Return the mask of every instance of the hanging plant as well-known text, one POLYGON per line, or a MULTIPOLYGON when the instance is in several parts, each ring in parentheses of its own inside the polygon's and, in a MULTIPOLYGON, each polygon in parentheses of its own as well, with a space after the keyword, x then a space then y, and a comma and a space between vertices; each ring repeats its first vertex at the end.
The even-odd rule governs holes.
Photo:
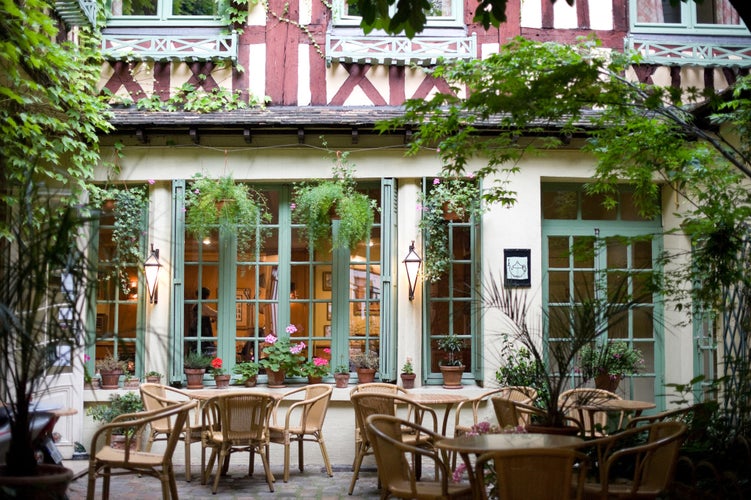
POLYGON ((482 204, 481 193, 475 180, 464 178, 434 178, 431 186, 428 187, 427 194, 420 193, 418 208, 422 213, 418 226, 425 236, 425 252, 423 264, 423 275, 427 281, 436 282, 448 272, 451 262, 449 243, 449 230, 451 221, 466 221, 482 215, 486 209, 482 204))
POLYGON ((113 218, 112 240, 116 250, 115 255, 115 266, 113 273, 118 277, 120 286, 123 294, 127 295, 131 293, 131 285, 128 269, 133 267, 142 268, 144 257, 141 243, 144 232, 143 224, 148 204, 148 199, 146 186, 100 186, 92 185, 89 189, 91 203, 104 215, 111 214, 113 218))
POLYGON ((331 179, 297 184, 294 189, 293 220, 304 225, 302 235, 318 249, 325 248, 324 242, 332 241, 334 248, 355 248, 357 244, 369 240, 377 208, 376 201, 371 199, 365 194, 357 191, 353 166, 347 162, 348 153, 337 151, 331 179), (340 219, 339 228, 336 237, 332 237, 332 221, 335 217, 340 219))
POLYGON ((235 232, 239 250, 246 250, 262 243, 263 235, 258 225, 271 220, 264 196, 242 183, 236 183, 230 174, 214 180, 199 173, 194 175, 185 195, 187 231, 200 240, 208 236, 211 231, 218 228, 235 232))

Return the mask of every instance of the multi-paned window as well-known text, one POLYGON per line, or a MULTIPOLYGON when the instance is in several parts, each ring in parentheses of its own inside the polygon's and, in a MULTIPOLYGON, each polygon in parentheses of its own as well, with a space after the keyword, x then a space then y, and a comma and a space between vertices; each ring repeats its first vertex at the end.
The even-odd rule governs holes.
POLYGON ((166 22, 173 22, 188 25, 200 24, 204 25, 217 23, 222 12, 226 9, 228 2, 223 0, 219 1, 213 0, 109 0, 107 7, 107 24, 111 26, 124 25, 132 25, 135 21, 144 26, 162 24, 166 22))
MULTIPOLYGON (((649 285, 661 250, 661 225, 659 219, 643 219, 635 207, 632 194, 626 190, 619 192, 617 209, 605 209, 602 197, 587 195, 580 184, 542 184, 543 242, 542 254, 544 267, 543 304, 550 319, 565 315, 571 306, 589 300, 612 302, 613 298, 623 297, 623 292, 637 301, 611 321, 603 339, 624 341, 643 352, 645 364, 639 374, 619 384, 624 396, 641 400, 659 399, 661 381, 660 364, 662 357, 660 310, 649 285)), ((564 341, 567 336, 551 330, 546 333, 550 342, 564 341)))
POLYGON ((669 33, 704 34, 748 35, 748 31, 737 13, 728 0, 706 0, 699 2, 692 0, 677 2, 672 2, 668 0, 631 0, 630 5, 631 10, 632 30, 636 32, 652 32, 665 34, 669 33))
MULTIPOLYGON (((431 7, 427 14, 427 21, 426 28, 449 27, 458 27, 463 25, 463 0, 430 0, 431 7)), ((333 14, 334 24, 342 26, 359 26, 361 19, 357 6, 349 4, 346 0, 335 0, 333 14)), ((396 10, 396 2, 390 9, 391 16, 396 10)))
MULTIPOLYGON (((200 242, 185 226, 185 246, 180 280, 184 292, 182 322, 176 329, 182 332, 181 342, 177 342, 177 359, 192 351, 221 357, 229 370, 238 362, 263 360, 266 335, 287 336, 287 326, 295 326, 290 337, 293 344, 305 343, 302 353, 308 360, 325 358, 331 367, 349 364, 352 356, 366 350, 380 353, 381 315, 381 269, 380 218, 379 214, 369 240, 352 249, 316 248, 302 237, 302 226, 292 223, 293 200, 291 185, 278 186, 254 186, 265 197, 272 220, 259 226, 262 242, 251 248, 238 250, 233 231, 218 228, 200 242)), ((380 186, 375 185, 365 193, 380 203, 380 186)), ((262 367, 260 374, 263 382, 266 373, 262 367)), ((333 221, 333 230, 337 230, 337 221, 333 221)))

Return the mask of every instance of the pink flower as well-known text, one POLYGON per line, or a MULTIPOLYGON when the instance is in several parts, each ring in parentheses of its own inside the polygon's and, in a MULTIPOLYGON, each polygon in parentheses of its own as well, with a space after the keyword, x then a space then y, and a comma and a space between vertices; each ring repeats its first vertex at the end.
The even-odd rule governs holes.
POLYGON ((286 333, 291 334, 292 334, 298 331, 295 325, 291 324, 285 328, 286 333))
POLYGON ((437 185, 441 182, 439 178, 434 178, 433 181, 433 185, 437 185))
POLYGON ((290 203, 290 210, 295 210, 296 208, 296 204, 294 203, 290 203))
POLYGON ((273 344, 277 342, 277 337, 272 334, 270 334, 265 337, 264 341, 269 344, 273 344))
POLYGON ((301 353, 301 352, 306 346, 304 342, 301 342, 291 347, 290 350, 291 353, 296 355, 301 353))
POLYGON ((461 482, 462 478, 462 477, 466 469, 466 465, 463 463, 459 463, 461 464, 458 464, 456 469, 454 470, 452 478, 455 483, 461 482))
POLYGON ((84 362, 86 362, 90 361, 91 358, 90 357, 88 354, 84 354, 84 362))
POLYGON ((418 203, 416 206, 416 208, 418 211, 422 211, 424 210, 424 206, 422 204, 418 203))
POLYGON ((153 179, 148 179, 147 183, 151 185, 155 184, 156 181, 153 179))
POLYGON ((331 353, 331 349, 329 348, 325 348, 324 347, 323 352, 329 354, 331 353))
POLYGON ((324 366, 328 365, 328 360, 324 358, 315 357, 313 360, 315 366, 324 366))

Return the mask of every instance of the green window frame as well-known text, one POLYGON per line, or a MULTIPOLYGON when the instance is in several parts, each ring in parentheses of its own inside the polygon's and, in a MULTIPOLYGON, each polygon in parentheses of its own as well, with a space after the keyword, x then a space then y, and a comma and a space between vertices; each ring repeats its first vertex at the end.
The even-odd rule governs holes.
POLYGON ((673 6, 669 0, 629 0, 631 31, 637 33, 681 34, 692 35, 722 35, 749 36, 749 31, 727 0, 705 0, 699 3, 693 0, 677 2, 673 6))
POLYGON ((108 0, 106 8, 107 16, 107 26, 162 26, 166 24, 178 24, 182 26, 221 26, 227 23, 220 19, 230 3, 226 0, 218 1, 214 0, 108 0))
MULTIPOLYGON (((465 370, 462 376, 463 383, 482 379, 482 342, 480 336, 480 316, 478 291, 481 271, 480 260, 480 221, 473 218, 468 220, 450 218, 445 222, 449 226, 448 244, 450 259, 449 270, 438 281, 432 282, 424 281, 423 338, 423 361, 424 378, 428 384, 441 384, 442 380, 439 363, 443 357, 437 346, 438 340, 450 334, 454 334, 465 341, 465 349, 460 353, 465 370)), ((423 191, 429 190, 432 185, 432 178, 423 180, 423 191)))
MULTIPOLYGON (((655 400, 659 408, 664 408, 664 371, 663 364, 664 354, 661 298, 655 293, 643 293, 652 274, 659 270, 659 257, 662 251, 662 229, 659 217, 649 220, 642 219, 636 211, 631 193, 626 189, 619 191, 617 209, 607 209, 602 205, 603 197, 586 195, 582 184, 569 184, 542 183, 542 217, 543 307, 547 317, 559 310, 567 308, 581 297, 603 299, 625 276, 629 294, 646 298, 629 311, 626 319, 607 331, 606 339, 621 340, 642 351, 645 359, 644 369, 638 374, 620 382, 627 398, 643 400, 655 400)), ((546 325, 546 341, 556 342, 550 335, 546 325)))
MULTIPOLYGON (((463 27, 463 12, 464 2, 461 0, 429 0, 431 5, 431 9, 427 16, 426 29, 436 28, 463 27)), ((333 23, 337 26, 346 26, 359 27, 361 20, 355 5, 350 5, 347 0, 335 0, 333 6, 333 23)), ((396 12, 396 2, 388 8, 391 15, 396 12)))

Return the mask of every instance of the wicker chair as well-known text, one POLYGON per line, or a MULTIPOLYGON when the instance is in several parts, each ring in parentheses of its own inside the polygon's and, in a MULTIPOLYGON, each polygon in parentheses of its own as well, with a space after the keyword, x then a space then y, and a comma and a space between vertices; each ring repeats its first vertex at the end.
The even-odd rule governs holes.
MULTIPOLYGON (((437 432, 438 420, 435 411, 431 408, 412 401, 402 395, 374 392, 360 392, 352 395, 351 399, 354 409, 357 425, 360 429, 364 429, 366 418, 371 415, 385 415, 396 416, 397 410, 397 405, 406 405, 407 421, 411 420, 422 426, 427 414, 432 421, 432 432, 437 432)), ((361 433, 362 438, 356 451, 353 475, 350 485, 349 494, 353 493, 363 459, 367 455, 373 453, 372 447, 367 435, 361 433)), ((432 439, 432 435, 414 433, 412 427, 405 427, 402 438, 404 442, 417 447, 429 444, 432 439)), ((416 466, 417 475, 419 480, 421 467, 418 459, 416 466)), ((419 455, 415 457, 419 459, 419 455)))
POLYGON ((492 397, 504 398, 508 400, 518 401, 527 404, 531 404, 536 397, 537 393, 535 389, 528 387, 514 386, 510 386, 488 391, 474 398, 463 401, 458 404, 455 413, 454 437, 457 437, 467 433, 471 430, 471 426, 461 424, 461 414, 463 410, 471 408, 473 425, 478 424, 478 417, 479 409, 482 403, 492 397))
POLYGON ((472 498, 472 487, 466 483, 454 483, 451 478, 452 474, 444 455, 429 447, 416 445, 404 442, 404 429, 409 429, 409 435, 418 437, 418 441, 432 442, 443 437, 435 432, 404 419, 388 415, 369 415, 365 421, 364 427, 369 441, 372 445, 375 454, 379 479, 382 485, 381 500, 390 496, 413 499, 447 499, 472 498), (435 478, 431 480, 417 480, 417 475, 411 466, 415 456, 432 461, 435 469, 435 478))
POLYGON ((583 497, 589 499, 627 498, 632 499, 653 499, 663 495, 667 492, 674 474, 680 448, 685 438, 687 427, 684 423, 665 421, 631 428, 619 433, 587 442, 585 447, 593 449, 599 466, 598 482, 594 483, 586 482, 583 486, 583 497))
POLYGON ((205 402, 202 411, 202 420, 204 428, 202 436, 202 485, 207 482, 216 459, 217 467, 211 492, 216 494, 220 475, 225 474, 228 468, 230 454, 237 452, 250 452, 249 475, 252 476, 254 467, 254 458, 256 454, 261 456, 270 492, 274 491, 274 478, 270 469, 266 454, 269 442, 269 421, 275 400, 271 395, 255 393, 228 393, 211 398, 205 402), (204 466, 206 448, 211 448, 212 452, 207 466, 204 466))
MULTIPOLYGON (((577 419, 581 422, 586 434, 592 437, 599 437, 607 434, 610 415, 617 412, 596 409, 597 405, 609 400, 622 399, 621 397, 612 392, 601 389, 591 388, 574 388, 561 393, 558 400, 558 404, 568 417, 577 419), (586 406, 586 411, 582 408, 586 406)), ((618 412, 616 427, 621 429, 624 417, 623 412, 618 412)))
MULTIPOLYGON (((475 484, 485 484, 485 475, 486 465, 495 471, 496 479, 495 488, 499 498, 510 500, 535 499, 556 500, 581 499, 586 469, 587 456, 573 449, 557 448, 544 448, 540 449, 519 449, 499 451, 486 453, 478 457, 475 468, 475 484)), ((481 498, 487 499, 487 488, 478 488, 481 492, 481 498)))
POLYGON ((146 412, 133 413, 120 415, 111 422, 100 427, 93 436, 90 449, 91 453, 88 472, 87 500, 93 500, 95 495, 96 478, 103 477, 103 490, 101 499, 109 499, 110 476, 130 474, 147 475, 160 479, 163 499, 178 498, 172 462, 172 457, 180 434, 174 432, 169 435, 163 453, 153 453, 140 450, 144 433, 151 424, 166 419, 172 420, 175 428, 182 428, 188 418, 190 411, 198 404, 194 400, 146 412), (123 449, 115 449, 110 444, 112 434, 125 427, 127 429, 123 449), (100 441, 104 441, 104 445, 100 448, 100 441))
POLYGON ((270 443, 282 444, 284 448, 284 468, 283 479, 285 483, 289 480, 290 457, 290 446, 293 441, 298 442, 298 468, 302 472, 304 468, 303 459, 303 441, 313 441, 318 442, 327 473, 331 477, 333 473, 322 433, 324 421, 333 390, 332 386, 328 384, 314 384, 290 391, 277 401, 272 412, 272 422, 269 427, 269 437, 270 443), (283 423, 279 413, 280 405, 291 396, 304 391, 304 399, 291 404, 284 416, 283 423))
MULTIPOLYGON (((168 386, 152 383, 142 383, 139 389, 144 406, 147 411, 163 408, 191 400, 190 395, 184 391, 168 386)), ((191 443, 200 443, 202 430, 200 412, 196 408, 186 421, 184 427, 178 432, 180 440, 184 441, 185 447, 185 480, 191 482, 191 443)), ((167 441, 175 428, 172 419, 165 418, 151 423, 151 431, 145 447, 145 451, 151 451, 153 441, 167 441)))

